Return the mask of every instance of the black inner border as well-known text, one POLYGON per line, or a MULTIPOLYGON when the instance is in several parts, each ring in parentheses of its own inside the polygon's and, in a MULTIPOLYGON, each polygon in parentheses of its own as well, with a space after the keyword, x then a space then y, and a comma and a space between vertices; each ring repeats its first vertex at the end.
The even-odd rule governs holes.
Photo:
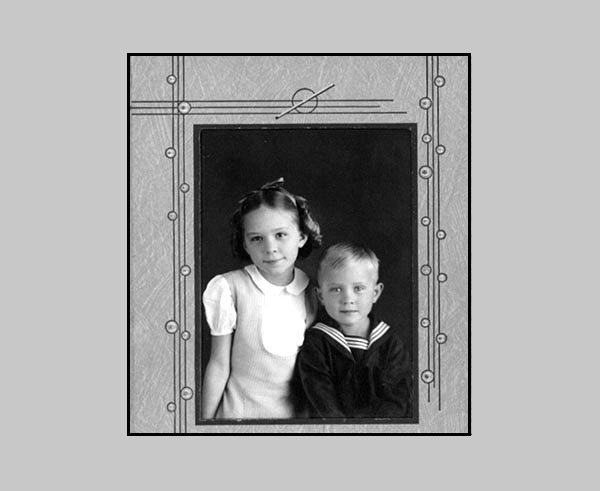
POLYGON ((418 347, 419 323, 418 218, 418 164, 417 123, 364 123, 314 124, 230 124, 214 125, 193 124, 194 217, 194 268, 195 312, 194 321, 195 335, 194 339, 195 405, 195 426, 296 425, 331 424, 335 425, 394 424, 419 424, 419 352, 418 347), (202 372, 201 368, 202 346, 201 260, 201 230, 200 213, 196 212, 201 208, 201 132, 206 129, 241 130, 264 129, 268 130, 283 129, 300 129, 323 130, 332 128, 341 129, 405 129, 410 131, 411 164, 410 177, 412 228, 412 260, 411 264, 412 312, 413 324, 410 328, 412 332, 412 370, 413 378, 412 399, 413 415, 409 418, 306 418, 272 419, 204 420, 200 417, 201 403, 202 372))

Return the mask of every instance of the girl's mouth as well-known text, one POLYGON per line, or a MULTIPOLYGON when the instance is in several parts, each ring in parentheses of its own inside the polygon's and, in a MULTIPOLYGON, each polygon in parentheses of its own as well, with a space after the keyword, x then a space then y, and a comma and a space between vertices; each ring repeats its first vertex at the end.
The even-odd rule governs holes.
POLYGON ((267 264, 274 264, 279 262, 283 260, 282 258, 278 258, 280 259, 270 260, 265 260, 264 262, 267 264))

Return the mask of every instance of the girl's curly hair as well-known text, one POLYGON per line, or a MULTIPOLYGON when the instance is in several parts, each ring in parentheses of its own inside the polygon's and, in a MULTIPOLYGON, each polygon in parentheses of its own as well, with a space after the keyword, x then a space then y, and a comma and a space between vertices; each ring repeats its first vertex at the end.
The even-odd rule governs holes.
POLYGON ((283 186, 283 177, 278 180, 264 184, 260 189, 249 192, 238 203, 238 207, 230 219, 231 233, 231 246, 234 257, 249 260, 250 258, 244 247, 243 217, 263 205, 273 208, 289 211, 294 218, 300 230, 308 239, 299 252, 300 257, 308 257, 314 248, 320 247, 322 240, 319 223, 312 217, 307 200, 300 196, 289 193, 283 186))

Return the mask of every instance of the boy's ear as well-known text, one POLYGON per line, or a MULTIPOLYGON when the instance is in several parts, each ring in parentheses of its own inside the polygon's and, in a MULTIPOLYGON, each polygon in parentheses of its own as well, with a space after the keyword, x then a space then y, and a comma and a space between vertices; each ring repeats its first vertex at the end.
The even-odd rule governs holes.
POLYGON ((304 246, 306 243, 308 239, 308 236, 305 234, 301 232, 300 235, 300 248, 304 246))
POLYGON ((321 291, 322 290, 318 287, 315 288, 317 295, 317 297, 321 303, 323 303, 323 299, 321 291))
POLYGON ((384 284, 380 282, 381 283, 377 283, 374 288, 374 294, 373 303, 376 303, 384 289, 384 284))

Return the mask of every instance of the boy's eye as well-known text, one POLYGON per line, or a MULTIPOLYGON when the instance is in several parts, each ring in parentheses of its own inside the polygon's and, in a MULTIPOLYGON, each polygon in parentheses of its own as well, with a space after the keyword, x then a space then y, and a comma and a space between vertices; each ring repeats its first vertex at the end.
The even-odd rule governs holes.
POLYGON ((355 287, 355 291, 359 292, 365 290, 365 287, 361 285, 355 287))
POLYGON ((280 232, 276 234, 277 239, 278 238, 282 238, 286 236, 287 234, 283 232, 280 232))
POLYGON ((331 287, 329 291, 332 292, 339 293, 341 290, 341 288, 337 287, 331 287))
POLYGON ((249 241, 254 242, 262 240, 262 237, 258 236, 254 236, 249 239, 251 240, 249 241))

